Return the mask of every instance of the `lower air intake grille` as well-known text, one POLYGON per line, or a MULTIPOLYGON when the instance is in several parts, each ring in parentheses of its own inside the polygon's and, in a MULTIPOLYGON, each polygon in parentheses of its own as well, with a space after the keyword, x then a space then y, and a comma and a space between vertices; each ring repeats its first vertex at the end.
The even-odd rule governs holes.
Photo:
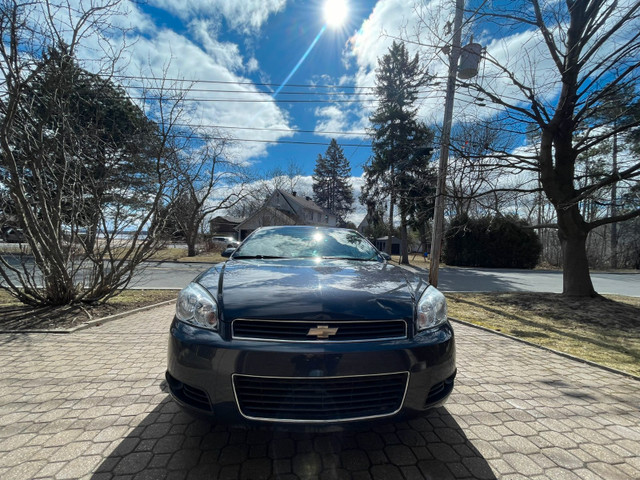
POLYGON ((293 378, 234 375, 233 382, 239 409, 244 416, 253 419, 302 422, 344 421, 385 416, 394 414, 401 408, 407 386, 408 372, 387 374, 345 377, 293 378))
POLYGON ((166 379, 173 395, 186 404, 199 409, 210 411, 211 409, 211 405, 207 393, 203 390, 179 381, 172 376, 167 371, 166 375, 166 379))

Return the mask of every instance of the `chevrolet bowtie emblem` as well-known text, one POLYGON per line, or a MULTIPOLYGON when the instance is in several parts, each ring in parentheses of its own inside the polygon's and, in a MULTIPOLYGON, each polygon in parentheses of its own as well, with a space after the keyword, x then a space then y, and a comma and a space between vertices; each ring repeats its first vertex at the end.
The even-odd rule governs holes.
POLYGON ((306 336, 317 336, 318 339, 327 339, 329 336, 337 334, 338 328, 330 328, 326 325, 319 325, 315 328, 310 328, 306 336))

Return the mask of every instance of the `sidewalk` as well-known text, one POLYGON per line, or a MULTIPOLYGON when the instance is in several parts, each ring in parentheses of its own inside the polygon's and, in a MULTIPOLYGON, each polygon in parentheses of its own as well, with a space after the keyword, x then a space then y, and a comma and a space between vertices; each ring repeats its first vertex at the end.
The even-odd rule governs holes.
POLYGON ((169 326, 174 306, 167 305, 63 336, 50 334, 0 334, 0 479, 68 478, 213 478, 222 479, 297 478, 410 479, 415 478, 640 479, 640 382, 490 333, 456 323, 459 371, 455 390, 446 406, 413 421, 389 423, 362 430, 333 433, 293 433, 281 430, 253 430, 216 426, 195 419, 180 411, 167 395, 163 379, 169 326))

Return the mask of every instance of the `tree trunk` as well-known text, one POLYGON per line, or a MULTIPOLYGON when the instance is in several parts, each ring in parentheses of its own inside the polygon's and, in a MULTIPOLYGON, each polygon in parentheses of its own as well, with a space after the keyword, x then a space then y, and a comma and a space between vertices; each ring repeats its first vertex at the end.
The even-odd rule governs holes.
POLYGON ((402 214, 401 221, 401 256, 400 263, 402 264, 409 265, 408 252, 408 246, 407 223, 404 214, 402 214))
MULTIPOLYGON (((618 267, 617 256, 617 244, 618 238, 617 225, 615 222, 611 224, 611 236, 610 241, 611 259, 610 264, 611 268, 615 269, 618 267)), ((617 214, 617 182, 613 182, 611 189, 611 203, 610 216, 614 218, 617 214)), ((618 175, 617 159, 618 147, 617 134, 614 134, 613 139, 612 173, 614 176, 618 175)))
POLYGON ((598 296, 591 281, 588 262, 586 251, 586 242, 588 234, 588 230, 582 226, 584 222, 580 222, 581 218, 577 206, 568 209, 557 211, 559 228, 558 235, 561 245, 563 257, 563 295, 572 296, 587 296, 591 297, 598 296))
POLYGON ((185 231, 185 241, 187 245, 187 251, 188 249, 187 256, 189 257, 193 257, 197 255, 197 243, 198 237, 197 230, 195 230, 195 234, 192 229, 188 229, 190 230, 185 231))
POLYGON ((394 228, 393 224, 395 196, 394 196, 393 191, 390 197, 389 220, 389 231, 387 239, 386 248, 386 253, 390 255, 392 254, 392 248, 394 228))
POLYGON ((187 237, 186 240, 188 252, 187 255, 189 257, 193 257, 197 255, 196 244, 196 237, 187 237))
POLYGON ((85 252, 90 255, 94 253, 96 245, 98 229, 97 225, 98 221, 92 219, 92 223, 86 227, 86 232, 84 238, 85 248, 85 252))
MULTIPOLYGON (((577 193, 574 186, 577 153, 573 146, 572 132, 574 127, 569 112, 558 112, 552 128, 542 131, 539 156, 540 178, 544 191, 556 211, 558 226, 558 236, 561 246, 563 262, 563 295, 591 297, 596 296, 590 276, 586 247, 586 242, 590 229, 579 209, 585 204, 576 200, 577 193)), ((571 103, 576 96, 565 87, 559 102, 562 106, 571 103)))

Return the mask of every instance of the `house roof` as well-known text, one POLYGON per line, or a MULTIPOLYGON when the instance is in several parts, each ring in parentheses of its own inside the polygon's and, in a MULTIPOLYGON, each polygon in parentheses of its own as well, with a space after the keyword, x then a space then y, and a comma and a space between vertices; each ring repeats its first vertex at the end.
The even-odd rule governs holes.
POLYGON ((263 206, 251 215, 238 224, 235 229, 239 231, 242 230, 243 226, 251 222, 255 218, 260 215, 268 214, 273 216, 273 218, 278 217, 288 224, 290 222, 295 223, 295 218, 291 215, 281 210, 268 206, 263 206))
POLYGON ((237 224, 241 223, 244 219, 240 217, 228 216, 216 216, 209 221, 212 222, 224 222, 233 224, 237 224))
POLYGON ((284 197, 289 203, 294 202, 298 204, 307 209, 313 210, 322 213, 328 213, 321 207, 311 200, 304 197, 296 196, 282 190, 278 190, 284 197))

